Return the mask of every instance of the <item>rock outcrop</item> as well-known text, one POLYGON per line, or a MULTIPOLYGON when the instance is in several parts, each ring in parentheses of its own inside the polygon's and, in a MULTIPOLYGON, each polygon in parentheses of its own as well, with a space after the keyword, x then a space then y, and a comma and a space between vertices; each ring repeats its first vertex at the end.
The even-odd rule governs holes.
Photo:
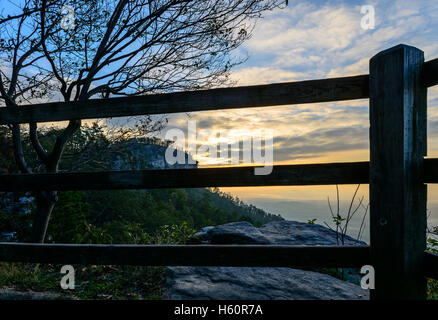
POLYGON ((124 151, 116 155, 109 165, 109 170, 139 170, 148 168, 153 169, 192 169, 197 168, 198 164, 192 157, 190 154, 182 150, 175 149, 171 144, 171 142, 159 140, 155 141, 151 141, 151 139, 130 139, 120 144, 120 149, 124 151), (183 163, 178 163, 170 164, 166 159, 166 152, 169 148, 169 153, 176 157, 177 153, 182 153, 183 163))
POLYGON ((166 295, 168 299, 177 300, 251 300, 339 300, 368 299, 368 292, 354 284, 340 280, 325 274, 288 268, 265 268, 251 267, 247 268, 237 267, 168 267, 168 274, 166 295))
MULTIPOLYGON (((317 272, 286 268, 232 267, 168 267, 166 298, 171 299, 207 299, 220 300, 241 299, 248 300, 271 299, 278 300, 327 299, 368 299, 369 293, 356 284, 340 280, 329 275, 317 272)), ((292 221, 275 221, 258 228, 247 222, 239 222, 201 229, 192 239, 191 243, 226 244, 272 244, 295 245, 335 245, 339 242, 334 231, 319 225, 313 225, 292 221)), ((365 245, 365 243, 349 237, 345 237, 344 245, 365 245)))
MULTIPOLYGON (((254 227, 250 222, 238 222, 230 223, 214 227, 207 227, 200 230, 192 239, 192 243, 225 244, 271 244, 294 245, 341 245, 341 242, 335 231, 317 224, 310 224, 294 221, 282 220, 268 223, 259 228, 254 227)), ((366 245, 366 242, 358 241, 349 236, 345 236, 344 245, 366 245)))

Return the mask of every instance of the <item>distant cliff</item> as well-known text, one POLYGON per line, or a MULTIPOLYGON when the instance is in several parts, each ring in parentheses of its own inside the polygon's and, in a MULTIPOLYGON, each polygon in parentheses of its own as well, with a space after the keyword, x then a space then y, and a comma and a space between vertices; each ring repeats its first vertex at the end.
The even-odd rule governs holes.
POLYGON ((173 152, 177 152, 177 150, 171 146, 171 142, 157 139, 129 139, 131 140, 124 141, 120 143, 123 151, 114 156, 114 160, 110 165, 110 169, 115 170, 137 170, 149 168, 158 169, 174 169, 195 168, 199 167, 196 160, 195 162, 191 155, 184 151, 185 159, 185 164, 181 164, 177 163, 172 165, 167 162, 165 158, 165 155, 167 148, 172 148, 173 152), (188 164, 194 162, 196 164, 188 164))

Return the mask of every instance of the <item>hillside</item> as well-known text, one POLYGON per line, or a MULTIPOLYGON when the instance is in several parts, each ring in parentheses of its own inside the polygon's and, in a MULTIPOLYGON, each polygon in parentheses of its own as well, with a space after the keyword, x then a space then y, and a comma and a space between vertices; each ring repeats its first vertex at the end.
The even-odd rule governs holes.
MULTIPOLYGON (((134 243, 145 242, 158 233, 165 226, 185 229, 189 233, 209 225, 215 225, 238 221, 247 221, 259 226, 270 221, 283 219, 279 216, 268 213, 216 189, 197 188, 193 189, 120 190, 59 192, 58 201, 51 218, 47 236, 48 242, 79 243, 134 243)), ((67 147, 65 159, 61 168, 66 171, 78 171, 149 169, 194 168, 198 165, 167 165, 163 156, 170 142, 153 139, 131 139, 113 142, 105 136, 99 127, 84 128, 75 135, 72 142, 67 147), (74 166, 85 156, 94 160, 80 167, 74 166), (78 142, 85 144, 82 148, 78 142)), ((34 205, 33 201, 26 201, 23 205, 24 194, 0 194, 0 237, 12 240, 27 241, 30 233, 34 205)), ((49 144, 51 135, 50 130, 41 139, 42 143, 49 144)), ((4 169, 14 171, 14 167, 4 169)), ((190 159, 190 155, 186 154, 186 159, 190 159)), ((28 161, 32 161, 31 154, 28 161)))
POLYGON ((238 201, 215 190, 201 189, 162 189, 156 190, 127 191, 123 190, 113 191, 73 192, 60 192, 60 201, 55 209, 48 233, 48 240, 59 242, 109 242, 116 243, 145 242, 144 238, 146 234, 155 234, 164 226, 175 226, 187 228, 188 233, 206 226, 222 224, 235 221, 248 221, 260 226, 268 221, 281 220, 279 216, 269 214, 261 210, 238 201), (84 238, 84 234, 88 233, 89 237, 84 238))

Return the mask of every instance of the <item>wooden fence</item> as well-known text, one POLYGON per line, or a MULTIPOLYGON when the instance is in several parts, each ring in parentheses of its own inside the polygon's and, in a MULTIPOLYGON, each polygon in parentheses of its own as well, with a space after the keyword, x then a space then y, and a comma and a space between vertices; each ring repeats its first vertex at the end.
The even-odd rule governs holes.
POLYGON ((371 299, 426 299, 426 277, 438 278, 438 255, 426 252, 426 219, 427 183, 438 183, 438 159, 425 159, 427 141, 426 124, 427 88, 438 84, 438 59, 426 62, 422 51, 414 47, 400 45, 379 53, 370 60, 370 75, 265 85, 216 89, 64 103, 49 103, 0 109, 0 124, 25 123, 169 113, 338 101, 370 98, 370 162, 293 165, 276 165, 270 175, 254 176, 254 167, 96 172, 92 173, 77 173, 0 175, 0 191, 64 190, 117 189, 254 186, 321 185, 370 183, 370 246, 347 246, 221 245, 87 245, 0 243, 0 261, 59 263, 140 265, 163 266, 169 265, 294 267, 360 267, 369 263, 375 267, 375 289, 371 291, 371 299))

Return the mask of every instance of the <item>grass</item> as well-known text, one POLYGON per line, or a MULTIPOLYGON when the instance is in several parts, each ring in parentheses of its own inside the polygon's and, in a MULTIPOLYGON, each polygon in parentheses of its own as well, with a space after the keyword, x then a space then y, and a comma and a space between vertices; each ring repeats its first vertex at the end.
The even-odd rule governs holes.
POLYGON ((62 299, 99 300, 112 299, 120 300, 145 299, 162 299, 164 292, 165 272, 164 268, 160 267, 120 266, 93 266, 73 265, 75 272, 75 290, 65 290, 61 288, 60 281, 63 275, 60 273, 61 265, 40 264, 8 263, 3 263, 0 263, 0 288, 12 288, 16 291, 28 292, 28 291, 49 293, 51 295, 55 295, 62 299))
MULTIPOLYGON (((162 299, 164 295, 164 286, 166 279, 165 267, 121 266, 73 265, 75 272, 75 290, 65 290, 60 287, 61 278, 65 275, 60 273, 62 265, 43 264, 10 263, 0 262, 0 289, 11 288, 16 291, 29 292, 29 291, 47 293, 47 296, 54 295, 62 299, 78 299, 82 300, 109 299, 125 300, 130 299, 162 299)), ((195 230, 188 227, 187 222, 180 225, 162 225, 155 234, 150 235, 141 231, 136 230, 128 232, 129 238, 123 239, 123 243, 142 244, 185 244, 190 237, 194 234, 195 230)), ((96 228, 91 230, 97 243, 106 243, 104 238, 108 236, 103 230, 96 228)))

